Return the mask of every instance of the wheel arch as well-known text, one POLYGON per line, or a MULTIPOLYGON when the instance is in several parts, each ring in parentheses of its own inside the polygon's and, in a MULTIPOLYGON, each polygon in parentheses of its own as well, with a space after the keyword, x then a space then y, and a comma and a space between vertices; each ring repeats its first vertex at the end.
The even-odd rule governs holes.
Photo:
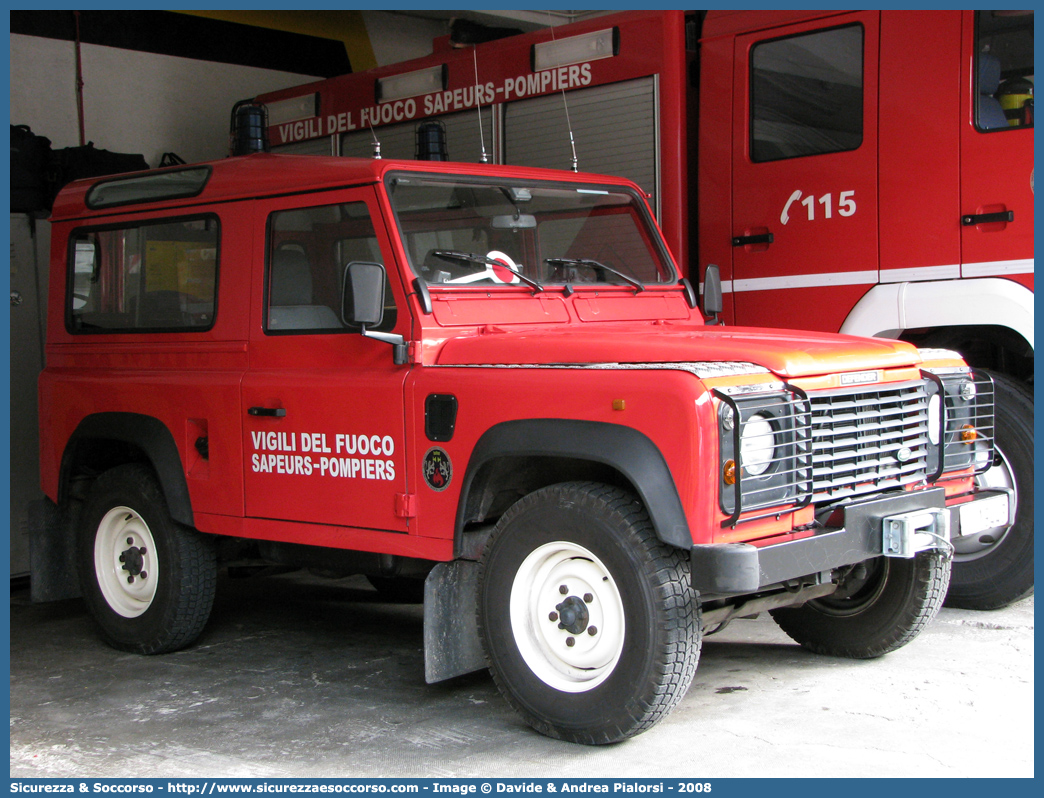
POLYGON ((104 412, 87 416, 78 425, 70 437, 64 450, 60 467, 58 500, 61 507, 72 495, 74 481, 78 476, 100 472, 127 462, 137 462, 148 464, 156 474, 173 520, 188 526, 195 526, 188 488, 180 456, 173 435, 164 423, 154 417, 142 414, 121 412, 104 412))
POLYGON ((466 526, 498 515, 517 499, 535 490, 557 482, 586 478, 632 489, 643 501, 659 540, 667 544, 688 550, 692 544, 692 537, 679 494, 666 460, 652 440, 639 431, 622 425, 578 420, 537 419, 505 422, 492 427, 482 435, 472 452, 462 485, 455 527, 455 544, 458 555, 463 551, 462 538, 466 526))
POLYGON ((925 347, 940 347, 958 350, 972 365, 992 369, 1024 381, 1032 378, 1034 355, 1034 292, 1019 283, 998 278, 880 284, 869 290, 851 311, 840 329, 840 333, 877 337, 897 338, 925 347))

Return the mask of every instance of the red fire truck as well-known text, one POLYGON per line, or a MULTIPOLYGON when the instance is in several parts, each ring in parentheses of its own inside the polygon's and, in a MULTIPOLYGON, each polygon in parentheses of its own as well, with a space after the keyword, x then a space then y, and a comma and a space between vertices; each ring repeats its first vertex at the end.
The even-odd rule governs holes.
POLYGON ((957 539, 950 604, 981 609, 1001 607, 1033 592, 1033 12, 1010 11, 760 11, 726 12, 625 12, 464 48, 438 38, 429 57, 259 96, 269 111, 269 134, 273 151, 369 156, 377 145, 385 157, 412 158, 427 152, 432 121, 441 129, 435 158, 569 168, 630 177, 642 187, 683 270, 706 289, 704 311, 727 324, 765 325, 870 335, 959 350, 970 363, 993 372, 999 397, 996 465, 979 478, 983 485, 1010 489, 1017 505, 1014 523, 957 539))

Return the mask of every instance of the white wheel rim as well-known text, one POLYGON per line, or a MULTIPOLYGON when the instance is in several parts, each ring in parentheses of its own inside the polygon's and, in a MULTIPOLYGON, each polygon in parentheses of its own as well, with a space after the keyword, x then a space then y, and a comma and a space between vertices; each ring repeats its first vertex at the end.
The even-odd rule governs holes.
POLYGON ((618 588, 610 572, 598 558, 582 546, 567 542, 553 542, 537 548, 526 557, 515 575, 510 596, 510 616, 512 631, 521 656, 535 675, 548 686, 564 692, 577 693, 591 690, 607 679, 615 667, 622 653, 625 635, 624 608, 618 588), (571 621, 571 628, 560 628, 565 619, 571 621))
MULTIPOLYGON (((955 537, 951 542, 954 547, 954 560, 959 563, 977 559, 991 553, 1001 543, 1008 533, 1010 526, 1004 525, 965 536, 955 537)), ((1007 457, 999 447, 996 450, 996 460, 988 470, 976 477, 976 487, 980 489, 1007 489, 1011 491, 1011 516, 1014 517, 1018 507, 1018 491, 1013 470, 1007 457)))
POLYGON ((155 596, 159 573, 155 541, 144 519, 131 508, 121 506, 111 509, 102 519, 96 532, 94 552, 95 571, 99 587, 110 608, 123 617, 134 618, 143 614, 150 606, 155 596))

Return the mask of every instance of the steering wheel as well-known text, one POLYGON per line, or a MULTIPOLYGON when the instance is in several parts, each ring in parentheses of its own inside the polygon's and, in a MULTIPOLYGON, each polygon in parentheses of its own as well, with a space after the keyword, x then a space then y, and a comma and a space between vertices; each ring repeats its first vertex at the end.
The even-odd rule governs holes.
POLYGON ((449 284, 468 284, 488 279, 495 283, 512 285, 520 283, 520 277, 511 270, 518 270, 518 266, 509 255, 497 250, 491 250, 484 256, 492 262, 487 262, 483 271, 445 281, 449 284))

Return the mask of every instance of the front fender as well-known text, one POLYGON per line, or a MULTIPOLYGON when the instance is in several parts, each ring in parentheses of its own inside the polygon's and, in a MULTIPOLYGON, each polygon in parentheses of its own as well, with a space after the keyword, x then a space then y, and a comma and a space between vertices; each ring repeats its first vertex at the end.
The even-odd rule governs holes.
POLYGON ((665 458, 653 441, 641 432, 630 427, 600 422, 554 419, 535 419, 504 422, 493 427, 483 434, 473 450, 464 479, 456 522, 456 534, 459 541, 464 526, 469 495, 483 469, 501 457, 532 457, 565 458, 596 463, 613 468, 627 480, 646 508, 659 539, 666 544, 688 550, 692 545, 692 537, 678 490, 665 458))

